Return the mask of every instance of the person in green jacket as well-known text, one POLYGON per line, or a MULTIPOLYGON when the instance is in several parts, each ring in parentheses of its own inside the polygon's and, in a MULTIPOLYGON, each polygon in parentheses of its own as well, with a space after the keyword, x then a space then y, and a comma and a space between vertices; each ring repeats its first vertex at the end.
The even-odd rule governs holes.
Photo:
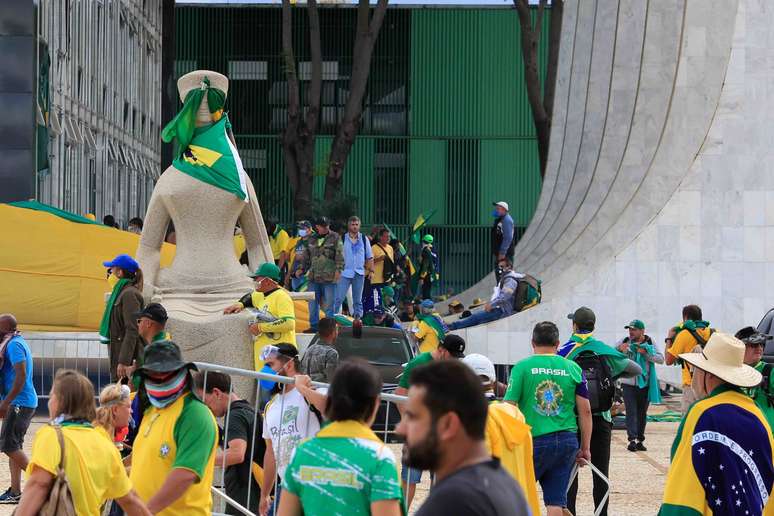
POLYGON ((761 361, 767 341, 774 337, 763 333, 750 326, 738 330, 734 336, 745 344, 744 363, 754 368, 762 374, 763 380, 758 386, 741 389, 753 399, 773 429, 774 427, 774 375, 772 375, 772 365, 761 361))

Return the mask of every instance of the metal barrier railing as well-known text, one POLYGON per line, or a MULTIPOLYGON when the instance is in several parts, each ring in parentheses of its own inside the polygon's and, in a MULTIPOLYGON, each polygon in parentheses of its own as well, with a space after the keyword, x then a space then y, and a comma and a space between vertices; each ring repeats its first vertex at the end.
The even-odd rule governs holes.
POLYGON ((97 333, 35 332, 24 332, 23 335, 30 348, 33 359, 33 384, 40 399, 47 399, 51 388, 56 370, 63 368, 75 369, 80 371, 92 381, 97 397, 103 386, 110 384, 110 378, 108 354, 108 346, 101 344, 97 333))
MULTIPOLYGON (((293 378, 214 364, 196 362, 197 369, 204 374, 203 383, 203 390, 207 391, 208 372, 218 372, 230 375, 251 378, 257 382, 254 391, 255 399, 253 407, 254 412, 253 427, 253 438, 251 438, 251 448, 246 456, 253 460, 256 445, 255 432, 262 398, 262 388, 260 380, 266 380, 282 384, 284 394, 284 386, 295 384, 295 379, 293 378)), ((227 503, 243 514, 249 516, 255 516, 250 510, 226 495, 225 490, 226 452, 228 441, 228 432, 231 404, 229 403, 227 411, 223 418, 224 423, 223 448, 222 461, 215 465, 221 469, 220 486, 212 486, 213 493, 221 499, 221 506, 227 503)), ((381 433, 386 443, 389 433, 389 425, 390 403, 399 404, 406 402, 406 397, 388 393, 381 393, 381 400, 386 403, 384 427, 381 433)), ((282 430, 278 434, 277 452, 274 457, 281 456, 282 444, 282 430)), ((280 430, 284 422, 284 395, 281 400, 280 411, 282 415, 280 419, 280 430)), ((327 389, 330 385, 320 382, 312 382, 312 387, 327 389)), ((248 483, 247 501, 248 505, 252 498, 251 494, 253 482, 248 483)), ((277 515, 277 499, 275 496, 273 504, 273 514, 277 515)), ((234 392, 234 384, 232 380, 229 399, 234 392)))

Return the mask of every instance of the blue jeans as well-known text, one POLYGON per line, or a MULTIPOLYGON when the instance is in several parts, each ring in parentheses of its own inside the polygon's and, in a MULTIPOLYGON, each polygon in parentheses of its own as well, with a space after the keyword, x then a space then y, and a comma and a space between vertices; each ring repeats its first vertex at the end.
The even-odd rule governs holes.
POLYGON ((309 302, 309 315, 310 327, 316 332, 319 319, 319 312, 321 308, 324 312, 326 317, 333 317, 334 313, 334 303, 336 283, 324 283, 308 282, 308 291, 315 293, 315 299, 309 302))
POLYGON ((363 314, 363 309, 362 296, 365 276, 355 273, 353 278, 347 278, 342 276, 339 281, 336 288, 336 295, 333 309, 334 313, 340 313, 343 302, 346 296, 347 290, 352 286, 353 307, 350 307, 350 314, 357 318, 361 318, 363 314))
POLYGON ((506 315, 504 310, 498 307, 494 307, 489 312, 483 311, 476 312, 464 319, 455 321, 449 325, 449 329, 454 330, 468 327, 493 321, 501 318, 506 315))
POLYGON ((570 431, 558 431, 533 438, 533 457, 536 480, 540 483, 543 493, 544 502, 546 506, 567 507, 567 490, 571 471, 579 448, 578 443, 578 433, 570 431))

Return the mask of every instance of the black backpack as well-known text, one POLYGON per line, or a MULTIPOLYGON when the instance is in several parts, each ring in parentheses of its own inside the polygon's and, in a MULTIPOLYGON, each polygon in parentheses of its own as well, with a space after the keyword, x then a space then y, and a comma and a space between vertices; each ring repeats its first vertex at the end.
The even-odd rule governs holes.
POLYGON ((605 357, 590 351, 586 351, 578 354, 574 360, 581 368, 586 379, 590 405, 593 414, 603 412, 611 409, 615 394, 615 387, 610 368, 605 357))

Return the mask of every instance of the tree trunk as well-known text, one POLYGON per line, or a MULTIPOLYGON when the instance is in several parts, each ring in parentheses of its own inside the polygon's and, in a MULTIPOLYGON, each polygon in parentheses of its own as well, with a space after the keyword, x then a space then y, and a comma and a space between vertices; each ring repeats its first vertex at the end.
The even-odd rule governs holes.
POLYGON ((353 66, 350 81, 349 95, 345 105, 343 117, 338 127, 331 149, 327 170, 325 190, 325 200, 329 201, 340 195, 343 178, 343 173, 347 159, 353 145, 360 126, 365 92, 369 76, 372 54, 386 11, 388 0, 379 0, 369 23, 368 16, 370 7, 368 0, 359 0, 358 9, 356 35, 353 51, 353 66))
MULTIPOLYGON (((551 119, 544 105, 541 84, 538 71, 538 49, 543 13, 548 0, 541 0, 538 9, 537 22, 533 28, 531 21, 530 10, 528 0, 513 0, 519 19, 521 31, 521 50, 524 63, 524 74, 528 99, 531 109, 536 130, 541 178, 545 175, 550 137, 551 119)), ((553 75, 555 80, 555 70, 548 75, 553 75)))
POLYGON ((548 117, 552 120, 553 116, 553 112, 559 52, 561 40, 561 33, 563 14, 564 0, 552 0, 551 9, 551 16, 549 28, 548 57, 544 93, 544 108, 548 117))
POLYGON ((305 119, 301 116, 300 93, 299 84, 294 53, 292 45, 292 27, 291 8, 289 0, 282 0, 282 50, 288 86, 288 123, 281 135, 285 171, 294 194, 294 211, 296 220, 307 218, 311 215, 314 172, 315 142, 319 122, 322 73, 322 66, 319 19, 316 0, 308 0, 307 5, 310 30, 310 41, 312 62, 310 86, 308 92, 308 108, 305 119))

